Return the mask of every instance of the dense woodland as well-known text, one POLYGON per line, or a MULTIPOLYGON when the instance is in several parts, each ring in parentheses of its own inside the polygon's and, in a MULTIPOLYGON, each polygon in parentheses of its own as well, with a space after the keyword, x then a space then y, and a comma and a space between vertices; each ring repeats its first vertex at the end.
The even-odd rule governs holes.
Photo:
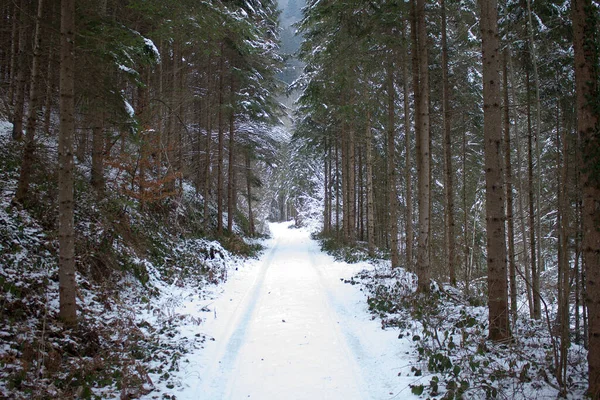
POLYGON ((307 66, 295 85, 301 89, 296 136, 300 146, 320 153, 321 187, 324 206, 323 233, 353 246, 364 243, 372 255, 378 249, 389 251, 392 266, 404 266, 418 275, 418 292, 430 292, 430 279, 457 285, 468 295, 480 285, 486 285, 490 340, 510 341, 512 324, 519 318, 546 319, 557 339, 555 379, 563 390, 567 385, 567 354, 571 341, 589 346, 590 396, 598 399, 597 315, 600 250, 598 126, 598 2, 508 1, 455 2, 415 0, 410 2, 309 2, 298 28, 305 38, 299 54, 307 66))
MULTIPOLYGON (((600 398, 600 243, 600 127, 598 5, 597 0, 533 1, 310 1, 303 9, 295 37, 279 27, 280 12, 271 0, 242 1, 45 1, 9 0, 1 2, 0 53, 0 118, 12 123, 13 158, 4 156, 3 171, 13 171, 15 186, 2 191, 14 213, 28 212, 58 243, 50 252, 56 257, 60 288, 60 320, 68 327, 77 325, 76 273, 94 275, 90 265, 112 267, 98 262, 115 237, 81 234, 82 208, 101 208, 107 220, 133 212, 157 218, 173 236, 213 237, 239 250, 244 242, 236 237, 258 235, 263 220, 295 218, 298 224, 318 220, 322 237, 341 246, 364 249, 371 257, 389 257, 392 266, 415 272, 418 278, 417 296, 431 297, 432 281, 452 285, 473 301, 483 293, 489 312, 489 341, 509 344, 518 320, 544 320, 553 342, 553 381, 563 394, 569 393, 568 358, 572 343, 589 349, 589 397, 600 398), (288 93, 300 93, 293 111, 293 135, 286 134, 282 120, 291 111, 279 103, 286 81, 288 93), (297 60, 287 64, 279 36, 287 36, 287 52, 302 38, 297 60), (93 247, 94 257, 82 257, 93 247)), ((110 228, 107 221, 102 232, 119 232, 122 221, 110 228)), ((15 249, 3 243, 4 256, 15 249)))

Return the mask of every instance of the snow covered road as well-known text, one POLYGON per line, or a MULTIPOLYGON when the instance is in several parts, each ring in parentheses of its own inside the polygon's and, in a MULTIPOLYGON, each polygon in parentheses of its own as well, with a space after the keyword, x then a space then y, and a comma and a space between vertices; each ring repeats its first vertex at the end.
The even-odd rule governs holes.
POLYGON ((211 306, 212 314, 203 322, 203 331, 216 339, 197 354, 190 355, 190 363, 197 371, 188 371, 184 391, 175 393, 178 399, 216 400, 221 399, 288 399, 292 400, 339 399, 400 399, 413 398, 408 384, 416 378, 407 376, 410 360, 414 359, 408 343, 398 340, 396 331, 382 330, 379 322, 370 318, 363 293, 355 286, 343 283, 340 278, 349 278, 362 267, 338 262, 321 252, 306 230, 292 229, 286 224, 271 224, 273 239, 265 255, 250 268, 237 271, 224 286, 223 292, 211 306))

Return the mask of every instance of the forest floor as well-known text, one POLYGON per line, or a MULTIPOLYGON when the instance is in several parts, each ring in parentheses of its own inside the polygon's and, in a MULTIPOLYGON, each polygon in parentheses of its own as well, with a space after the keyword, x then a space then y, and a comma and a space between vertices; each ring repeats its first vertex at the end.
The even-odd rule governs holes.
MULTIPOLYGON (((267 242, 268 248, 260 260, 251 260, 230 275, 213 302, 206 301, 201 307, 191 299, 182 303, 175 313, 184 313, 200 309, 201 329, 208 339, 203 349, 187 354, 180 364, 186 366, 177 372, 181 387, 174 390, 157 387, 158 392, 170 392, 180 399, 345 399, 400 399, 415 398, 409 385, 420 378, 409 373, 418 356, 409 336, 398 340, 398 332, 392 329, 384 330, 380 321, 369 313, 365 294, 359 286, 344 283, 361 270, 370 266, 366 263, 349 264, 337 261, 320 251, 318 242, 311 240, 308 230, 295 228, 289 223, 270 224, 273 238, 267 242)), ((145 398, 159 398, 155 391, 145 398)))

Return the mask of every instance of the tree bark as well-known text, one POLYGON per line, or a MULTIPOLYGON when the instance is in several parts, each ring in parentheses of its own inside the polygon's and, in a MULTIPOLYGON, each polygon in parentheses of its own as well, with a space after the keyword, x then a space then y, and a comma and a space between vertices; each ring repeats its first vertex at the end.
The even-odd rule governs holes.
POLYGON ((348 130, 348 162, 347 166, 348 176, 347 183, 348 181, 348 202, 349 200, 348 209, 348 241, 350 244, 354 244, 356 240, 356 201, 355 162, 355 145, 354 130, 352 126, 348 130))
POLYGON ((255 236, 254 218, 252 204, 252 174, 251 157, 249 149, 246 154, 246 174, 247 192, 248 210, 249 232, 249 236, 251 237, 255 236))
POLYGON ((367 113, 367 126, 365 138, 366 144, 366 181, 367 203, 367 227, 368 247, 369 255, 373 257, 375 250, 375 229, 374 224, 375 220, 374 211, 374 199, 373 176, 373 166, 372 145, 371 116, 369 110, 367 113))
POLYGON ((506 174, 505 173, 506 191, 506 213, 507 223, 508 255, 509 274, 510 296, 510 308, 513 320, 516 321, 517 315, 517 294, 515 253, 514 232, 513 202, 512 183, 511 145, 510 128, 511 123, 510 118, 510 111, 508 81, 508 65, 509 51, 505 47, 503 61, 503 82, 504 104, 504 154, 506 174))
MULTIPOLYGON (((515 138, 516 142, 514 147, 516 155, 516 172, 517 188, 519 193, 518 200, 518 208, 520 232, 522 243, 522 250, 521 252, 523 259, 521 263, 521 257, 519 257, 519 261, 523 268, 524 272, 524 278, 526 282, 526 292, 530 314, 533 315, 533 294, 531 280, 531 275, 529 259, 528 242, 526 231, 526 221, 524 201, 523 197, 525 192, 523 185, 523 179, 521 175, 522 168, 521 145, 520 137, 518 129, 519 123, 518 119, 519 113, 515 112, 515 138)), ((515 87, 514 68, 512 68, 512 58, 509 57, 509 71, 511 83, 511 96, 514 104, 517 100, 515 87)))
POLYGON ((221 42, 221 49, 219 59, 219 90, 218 113, 218 145, 217 178, 217 234, 222 237, 223 231, 223 208, 224 186, 224 179, 223 175, 224 163, 224 132, 223 111, 224 103, 223 99, 224 85, 224 44, 221 42))
POLYGON ((10 84, 8 96, 9 96, 9 104, 13 104, 16 86, 16 74, 15 74, 18 57, 19 41, 20 30, 19 11, 20 8, 15 1, 12 4, 12 13, 11 18, 12 22, 11 31, 11 45, 9 67, 9 80, 10 84))
POLYGON ((36 20, 35 24, 33 56, 31 70, 29 104, 27 118, 24 150, 21 164, 20 173, 15 199, 21 204, 25 203, 27 198, 34 159, 35 147, 35 136, 41 100, 40 70, 41 58, 41 45, 42 41, 41 22, 44 4, 43 0, 38 0, 36 20))
POLYGON ((600 162, 598 152, 600 145, 598 134, 599 117, 597 109, 598 105, 598 78, 597 74, 598 62, 595 51, 598 45, 596 41, 597 29, 597 11, 590 0, 573 0, 572 5, 573 34, 574 38, 577 119, 577 129, 581 139, 581 154, 580 159, 581 181, 583 196, 583 250, 586 272, 586 290, 589 322, 588 331, 589 338, 588 347, 589 382, 588 395, 593 399, 600 399, 600 291, 599 287, 600 283, 600 179, 597 168, 600 162))
POLYGON ((349 201, 350 203, 348 192, 349 185, 348 180, 349 176, 348 171, 348 140, 346 136, 346 128, 345 123, 342 123, 340 128, 341 130, 340 136, 341 146, 341 175, 342 197, 342 238, 344 243, 349 243, 349 201))
POLYGON ((558 305, 559 309, 558 314, 558 324, 560 331, 560 350, 558 363, 558 367, 556 373, 557 381, 565 398, 566 396, 567 375, 568 357, 568 349, 570 345, 570 324, 569 307, 570 287, 569 244, 568 183, 568 165, 567 161, 568 153, 568 148, 566 130, 562 130, 559 124, 560 120, 560 108, 557 103, 557 161, 558 183, 557 187, 558 205, 557 213, 558 233, 559 242, 558 247, 558 305))
POLYGON ((454 207, 454 192, 452 160, 451 124, 450 91, 448 75, 449 68, 448 61, 448 54, 445 0, 440 0, 441 11, 442 55, 442 107, 444 139, 444 169, 445 183, 444 187, 445 203, 445 231, 444 233, 445 241, 446 266, 449 274, 450 285, 456 286, 456 268, 454 207))
POLYGON ((211 97, 212 91, 211 79, 212 77, 211 69, 212 65, 212 58, 209 52, 207 82, 206 107, 206 132, 205 155, 205 177, 203 197, 204 201, 203 208, 203 228, 206 233, 209 228, 210 215, 209 214, 209 204, 211 180, 211 153, 212 131, 211 97))
POLYGON ((25 0, 21 0, 19 8, 19 42, 17 56, 17 61, 16 70, 17 68, 12 121, 13 125, 12 136, 13 140, 21 140, 23 135, 23 121, 27 75, 26 75, 28 59, 27 55, 28 47, 28 31, 27 18, 26 14, 28 9, 28 4, 25 0))
MULTIPOLYGON (((535 221, 537 236, 536 244, 537 248, 537 270, 539 275, 544 268, 542 252, 541 250, 542 244, 541 217, 541 208, 540 204, 541 194, 541 165, 540 148, 539 144, 541 137, 541 111, 540 88, 540 83, 538 70, 536 46, 535 45, 533 27, 531 5, 531 0, 526 0, 527 5, 529 44, 534 75, 535 84, 536 106, 536 120, 535 141, 536 167, 537 183, 535 193, 535 200, 536 216, 535 221)), ((541 318, 541 309, 540 316, 541 318)))
POLYGON ((73 141, 75 132, 74 105, 74 61, 75 0, 61 0, 61 51, 60 74, 60 127, 58 145, 58 195, 59 215, 58 219, 59 255, 59 316, 67 326, 74 326, 77 322, 74 239, 74 178, 73 141))
POLYGON ((508 307, 508 298, 506 270, 505 219, 505 207, 502 158, 501 154, 502 130, 502 120, 500 88, 500 61, 497 12, 497 0, 480 0, 481 17, 480 21, 482 40, 483 77, 485 174, 486 180, 486 214, 488 281, 489 338, 494 341, 503 341, 510 338, 508 307))
POLYGON ((530 257, 531 265, 530 265, 532 281, 533 319, 541 319, 540 283, 539 271, 537 261, 535 226, 534 189, 533 174, 533 134, 531 121, 530 98, 530 90, 529 73, 527 69, 526 74, 527 108, 528 136, 528 142, 527 146, 528 152, 528 192, 529 216, 530 250, 530 257))
POLYGON ((415 98, 417 119, 416 129, 417 143, 418 187, 419 209, 419 228, 417 265, 418 287, 418 292, 429 292, 431 275, 429 250, 430 230, 430 181, 431 177, 430 170, 430 127, 429 104, 429 82, 426 20, 425 15, 425 0, 415 0, 413 18, 417 33, 413 35, 414 51, 417 57, 417 68, 415 72, 418 78, 418 85, 414 86, 418 94, 415 98))
POLYGON ((400 263, 399 259, 398 242, 398 221, 397 210, 398 206, 396 176, 395 153, 395 91, 394 82, 393 63, 389 62, 387 66, 387 90, 388 94, 387 137, 387 170, 389 221, 390 248, 391 252, 391 264, 392 268, 399 267, 400 263))
MULTIPOLYGON (((413 252, 414 244, 413 217, 413 201, 411 173, 412 163, 412 154, 410 136, 410 122, 409 77, 409 67, 407 57, 403 58, 402 76, 403 82, 404 124, 405 144, 404 142, 405 152, 405 168, 404 172, 405 176, 406 198, 406 268, 410 271, 414 270, 413 260, 414 260, 413 252)), ((404 27, 402 33, 404 39, 406 35, 404 27)))
POLYGON ((227 227, 229 234, 233 234, 233 219, 235 212, 236 199, 235 198, 235 170, 234 166, 235 160, 235 113, 234 106, 235 96, 234 79, 232 73, 230 81, 231 105, 229 127, 229 136, 228 169, 228 218, 227 227))

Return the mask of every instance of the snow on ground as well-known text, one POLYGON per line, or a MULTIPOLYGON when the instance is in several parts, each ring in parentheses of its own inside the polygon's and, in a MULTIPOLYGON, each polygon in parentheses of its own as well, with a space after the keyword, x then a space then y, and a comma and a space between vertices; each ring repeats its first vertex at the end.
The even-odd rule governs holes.
POLYGON ((398 339, 398 333, 392 329, 382 330, 380 321, 374 320, 368 312, 365 294, 356 286, 342 282, 369 265, 338 262, 322 252, 307 230, 288 227, 289 223, 270 224, 273 237, 267 244, 268 248, 260 260, 250 260, 231 275, 214 301, 188 297, 182 300, 179 309, 192 313, 190 321, 203 321, 189 332, 201 332, 209 337, 203 348, 186 355, 177 374, 183 385, 172 390, 161 388, 161 392, 174 394, 179 399, 305 399, 414 399, 409 386, 416 378, 407 376, 416 359, 409 339, 398 339))

